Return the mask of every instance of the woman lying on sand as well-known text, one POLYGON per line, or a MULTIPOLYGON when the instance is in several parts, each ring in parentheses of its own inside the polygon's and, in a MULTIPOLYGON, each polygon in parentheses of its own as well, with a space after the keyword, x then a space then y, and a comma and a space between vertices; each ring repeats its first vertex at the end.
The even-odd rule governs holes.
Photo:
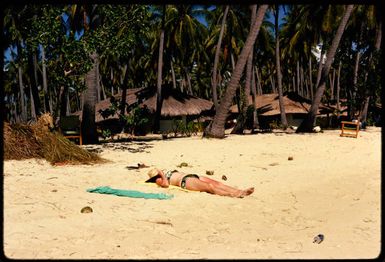
POLYGON ((195 174, 187 174, 176 170, 168 171, 164 174, 162 170, 156 168, 148 171, 149 179, 145 182, 154 182, 158 185, 166 188, 170 185, 179 186, 189 190, 205 192, 222 196, 226 196, 242 198, 253 193, 254 189, 253 187, 243 190, 238 189, 225 185, 222 183, 204 176, 199 176, 195 174))

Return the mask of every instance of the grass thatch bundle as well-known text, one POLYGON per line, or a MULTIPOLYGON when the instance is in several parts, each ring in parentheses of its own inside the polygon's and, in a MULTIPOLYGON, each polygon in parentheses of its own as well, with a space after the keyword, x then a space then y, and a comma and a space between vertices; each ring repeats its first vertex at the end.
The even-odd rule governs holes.
POLYGON ((53 127, 52 117, 48 114, 44 114, 39 119, 36 124, 30 125, 20 124, 10 125, 5 122, 4 129, 4 159, 9 160, 14 159, 18 160, 32 158, 44 158, 52 164, 60 162, 71 164, 87 164, 104 162, 106 161, 97 155, 82 148, 68 140, 59 133, 50 131, 53 127))
POLYGON ((35 139, 34 133, 31 126, 18 124, 10 125, 8 123, 4 123, 4 160, 13 159, 18 160, 32 158, 44 158, 43 154, 41 150, 41 146, 40 142, 35 139))

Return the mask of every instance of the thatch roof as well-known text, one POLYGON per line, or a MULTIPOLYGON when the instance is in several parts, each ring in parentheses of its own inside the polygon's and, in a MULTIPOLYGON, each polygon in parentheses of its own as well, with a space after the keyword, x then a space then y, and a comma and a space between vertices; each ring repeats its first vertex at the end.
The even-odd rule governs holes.
MULTIPOLYGON (((311 105, 311 101, 298 95, 298 94, 291 92, 284 94, 283 99, 286 114, 307 114, 309 111, 311 105)), ((264 94, 256 97, 255 103, 257 110, 258 108, 259 115, 264 116, 280 115, 279 98, 278 94, 264 94)), ((323 105, 320 105, 318 112, 319 114, 325 111, 329 111, 330 109, 323 105)), ((233 105, 230 109, 230 113, 238 113, 237 105, 233 105)), ((252 102, 252 97, 249 95, 249 101, 252 102)))
MULTIPOLYGON (((162 94, 163 100, 161 112, 161 116, 168 117, 194 115, 199 115, 205 111, 209 111, 213 109, 213 102, 207 100, 183 93, 178 90, 166 87, 162 89, 162 94)), ((127 90, 126 101, 127 105, 132 105, 137 102, 139 106, 146 106, 152 114, 156 111, 156 88, 136 88, 127 90)), ((95 113, 95 121, 98 122, 105 120, 99 112, 99 110, 104 110, 110 107, 111 103, 109 98, 96 104, 95 113)), ((116 114, 107 118, 108 119, 117 119, 118 115, 116 114)), ((120 101, 121 97, 121 94, 113 96, 120 101)), ((74 113, 81 116, 81 111, 74 113)))

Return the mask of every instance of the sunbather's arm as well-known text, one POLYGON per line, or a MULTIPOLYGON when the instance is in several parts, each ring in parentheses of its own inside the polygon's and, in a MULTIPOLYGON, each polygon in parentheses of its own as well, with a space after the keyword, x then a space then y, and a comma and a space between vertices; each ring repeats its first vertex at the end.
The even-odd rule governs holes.
POLYGON ((159 179, 158 177, 155 182, 156 182, 156 184, 162 187, 167 188, 169 187, 169 184, 167 179, 163 172, 160 169, 158 174, 160 175, 159 179))

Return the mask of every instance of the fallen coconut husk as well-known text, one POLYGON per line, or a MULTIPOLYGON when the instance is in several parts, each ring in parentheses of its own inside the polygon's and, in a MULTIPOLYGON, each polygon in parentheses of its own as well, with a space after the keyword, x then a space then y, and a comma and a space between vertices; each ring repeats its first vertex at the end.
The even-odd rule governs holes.
POLYGON ((64 162, 68 164, 86 164, 106 162, 106 161, 94 153, 88 151, 71 142, 59 133, 51 130, 54 128, 52 117, 48 114, 43 114, 36 123, 32 125, 20 124, 11 125, 7 123, 4 124, 4 159, 9 160, 13 159, 17 160, 33 158, 43 158, 52 164, 60 162, 64 162))

